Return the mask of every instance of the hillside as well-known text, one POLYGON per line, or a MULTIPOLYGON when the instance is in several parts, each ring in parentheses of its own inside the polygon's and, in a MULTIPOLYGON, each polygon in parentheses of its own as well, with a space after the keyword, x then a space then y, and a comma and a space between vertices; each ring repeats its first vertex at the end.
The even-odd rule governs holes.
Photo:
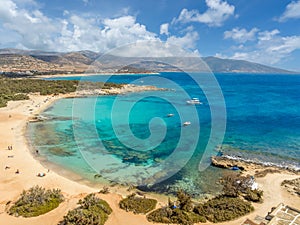
POLYGON ((213 72, 224 73, 271 73, 280 74, 293 73, 293 72, 246 61, 242 60, 223 59, 214 57, 204 57, 202 58, 205 63, 199 64, 199 58, 188 58, 176 57, 164 58, 163 63, 162 63, 160 58, 154 58, 148 57, 138 58, 122 57, 110 55, 105 55, 105 57, 100 57, 101 54, 90 51, 69 52, 65 53, 55 52, 30 51, 15 49, 0 49, 0 72, 9 73, 15 73, 32 75, 33 74, 48 74, 71 73, 83 73, 87 71, 93 73, 110 72, 121 73, 125 73, 140 72, 138 73, 149 72, 178 71, 182 68, 187 71, 207 71, 207 65, 213 72), (95 61, 99 56, 101 60, 95 61))
POLYGON ((290 71, 267 66, 261 64, 250 62, 243 60, 222 59, 221 58, 213 57, 204 57, 203 59, 207 64, 213 72, 218 72, 223 73, 227 72, 236 73, 277 73, 275 74, 282 73, 293 73, 290 71))

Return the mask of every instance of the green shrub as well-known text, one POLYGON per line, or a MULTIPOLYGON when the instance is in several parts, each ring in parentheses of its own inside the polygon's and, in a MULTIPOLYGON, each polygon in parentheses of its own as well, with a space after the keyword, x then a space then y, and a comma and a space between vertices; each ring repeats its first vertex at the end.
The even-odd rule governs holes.
POLYGON ((181 190, 177 192, 177 200, 179 203, 179 205, 178 205, 181 210, 186 211, 192 211, 193 207, 191 196, 187 194, 181 190))
MULTIPOLYGON (((0 107, 6 107, 7 101, 14 100, 12 101, 19 100, 28 99, 27 94, 32 93, 39 93, 43 95, 59 94, 60 93, 64 94, 76 91, 79 85, 79 81, 69 80, 47 80, 31 79, 25 78, 21 79, 5 78, 0 76, 0 107)), ((80 90, 88 90, 101 89, 101 88, 105 89, 109 89, 113 87, 116 88, 120 88, 124 86, 124 84, 120 84, 97 82, 80 82, 80 90)))
POLYGON ((232 220, 245 215, 249 213, 254 210, 250 203, 243 200, 239 198, 235 198, 223 196, 219 196, 214 198, 203 204, 198 205, 194 208, 194 212, 201 216, 206 217, 206 219, 214 223, 232 220))
POLYGON ((7 100, 5 100, 1 95, 0 97, 0 109, 2 107, 6 107, 7 105, 7 100))
POLYGON ((161 223, 167 223, 167 224, 171 223, 188 225, 201 222, 206 222, 206 218, 204 216, 197 214, 193 212, 189 212, 182 210, 178 208, 172 209, 169 207, 166 207, 155 210, 148 215, 147 216, 148 221, 152 222, 161 223))
POLYGON ((28 100, 29 99, 28 95, 20 93, 18 94, 16 94, 10 98, 14 101, 23 100, 28 100))
POLYGON ((223 185, 223 192, 225 196, 232 197, 238 197, 240 196, 249 201, 257 202, 261 202, 262 201, 263 191, 261 190, 251 190, 254 180, 254 178, 249 175, 245 176, 243 176, 239 174, 229 174, 231 175, 224 176, 221 181, 223 185))
POLYGON ((168 207, 164 207, 156 210, 147 215, 147 220, 152 222, 163 223, 171 223, 172 209, 168 207))
POLYGON ((41 215, 46 213, 56 208, 63 200, 64 199, 62 194, 60 190, 59 189, 47 190, 44 188, 38 186, 34 186, 27 191, 23 191, 20 197, 8 211, 10 215, 28 217, 33 217, 41 215))
POLYGON ((110 207, 107 202, 95 196, 95 194, 88 194, 83 200, 79 200, 78 204, 80 205, 78 208, 71 210, 64 216, 63 220, 59 222, 59 225, 103 225, 106 221, 108 219, 108 215, 112 213, 112 209, 110 207))
POLYGON ((124 199, 119 202, 119 207, 127 211, 131 211, 136 214, 143 213, 141 214, 145 214, 155 209, 157 202, 157 200, 153 199, 144 198, 135 196, 135 194, 131 195, 128 196, 128 197, 124 199))
POLYGON ((261 190, 251 190, 250 187, 247 191, 245 196, 244 197, 246 200, 254 202, 262 202, 263 191, 261 190))
POLYGON ((191 196, 185 193, 182 190, 177 192, 177 201, 173 202, 171 202, 169 198, 168 207, 161 208, 154 211, 150 213, 147 217, 148 220, 152 222, 167 223, 172 223, 188 225, 201 222, 206 222, 206 218, 202 215, 193 212, 193 208, 194 208, 192 201, 191 196))

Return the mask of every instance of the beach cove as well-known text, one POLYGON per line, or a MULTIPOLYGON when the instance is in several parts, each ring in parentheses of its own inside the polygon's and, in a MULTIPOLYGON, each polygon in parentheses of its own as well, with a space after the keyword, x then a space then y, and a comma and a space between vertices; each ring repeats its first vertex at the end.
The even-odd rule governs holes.
MULTIPOLYGON (((215 195, 220 191, 220 187, 215 184, 224 172, 208 165, 206 173, 198 173, 198 164, 205 151, 209 156, 217 155, 220 147, 225 154, 238 159, 299 170, 300 166, 299 155, 299 137, 298 116, 297 85, 299 81, 299 76, 258 74, 215 74, 221 87, 207 84, 206 94, 184 73, 163 73, 155 76, 141 74, 109 76, 110 82, 123 83, 146 84, 168 89, 169 91, 154 91, 135 93, 119 96, 102 96, 98 98, 92 97, 84 99, 65 99, 58 101, 40 115, 46 121, 30 124, 27 134, 33 145, 47 161, 74 172, 87 180, 96 181, 93 176, 98 173, 109 182, 138 186, 153 184, 157 183, 160 175, 170 179, 151 187, 150 191, 166 194, 173 193, 179 188, 196 197, 207 194, 215 195), (214 137, 213 144, 209 144, 212 127, 212 113, 217 114, 215 123, 220 125, 224 116, 222 110, 222 99, 218 99, 215 95, 217 88, 221 88, 223 93, 227 111, 226 128, 224 135, 224 141, 221 140, 222 133, 217 130, 214 137), (198 97, 203 104, 192 106, 185 102, 192 97, 198 97), (82 152, 89 164, 98 159, 99 165, 92 165, 93 170, 84 162, 80 160, 82 152), (174 148, 178 150, 172 161, 160 167, 161 162, 166 162, 174 148), (167 82, 162 82, 158 79, 165 79, 176 82, 177 86, 173 86, 167 82), (181 126, 186 121, 191 122, 188 127, 181 126), (158 118, 162 121, 153 122, 152 118, 158 118), (180 163, 180 159, 185 159, 185 163, 180 163), (156 176, 156 171, 165 171, 160 173, 156 176), (86 130, 93 131, 87 135, 86 130), (166 134, 162 131, 166 126, 166 134), (147 149, 141 151, 134 148, 147 149), (165 136, 164 140, 159 139, 165 136)), ((95 76, 84 76, 85 81, 106 81, 107 75, 95 76)), ((81 80, 81 77, 63 77, 54 79, 62 79, 81 80)))
MULTIPOLYGON (((43 166, 34 158, 32 150, 29 147, 24 133, 28 122, 32 118, 57 100, 63 98, 69 98, 75 96, 71 94, 56 96, 43 96, 32 94, 30 100, 10 102, 7 107, 0 109, 1 132, 0 134, 1 138, 0 146, 1 150, 0 155, 1 159, 0 164, 3 169, 0 175, 1 208, 0 215, 0 221, 5 221, 5 224, 57 224, 67 212, 69 210, 76 207, 78 200, 89 193, 97 192, 102 188, 93 188, 71 180, 59 175, 43 166), (57 209, 39 217, 31 218, 18 218, 8 215, 5 211, 7 202, 16 200, 22 191, 28 189, 35 185, 39 185, 49 189, 56 188, 61 189, 66 199, 57 209), (43 177, 37 176, 39 172, 47 175, 43 177), (12 146, 12 150, 8 150, 8 146, 12 146), (17 169, 20 172, 16 173, 17 169)), ((113 209, 114 213, 110 217, 110 221, 105 224, 122 224, 122 221, 132 221, 132 224, 151 224, 142 216, 135 216, 134 220, 130 219, 133 216, 118 208, 118 202, 129 193, 126 189, 117 187, 115 190, 111 189, 112 194, 100 196, 104 199, 107 200, 113 209)))
MULTIPOLYGON (((5 224, 56 224, 68 210, 75 207, 78 200, 87 193, 98 192, 100 188, 92 188, 81 183, 75 182, 57 174, 51 170, 48 173, 48 168, 41 165, 32 155, 33 150, 28 147, 24 133, 26 127, 26 123, 35 115, 44 110, 57 100, 66 97, 73 97, 69 95, 54 96, 45 96, 31 95, 29 100, 9 103, 8 107, 0 109, 1 133, 1 157, 0 164, 3 169, 0 178, 1 185, 0 186, 2 195, 0 200, 1 204, 1 209, 0 220, 5 222, 5 224), (29 188, 37 184, 47 188, 60 188, 66 197, 67 200, 56 209, 42 216, 35 218, 26 219, 22 218, 17 218, 10 216, 4 212, 5 208, 7 202, 16 199, 22 190, 29 188), (39 172, 45 173, 46 177, 36 177, 39 172), (7 150, 8 146, 12 146, 13 150, 7 150), (19 174, 15 174, 16 170, 19 170, 19 174), (6 166, 11 168, 5 169, 6 166)), ((254 219, 256 215, 266 215, 270 208, 277 205, 282 202, 291 206, 299 207, 300 203, 299 199, 291 195, 279 185, 284 179, 293 179, 299 176, 291 174, 287 172, 269 174, 265 177, 256 179, 260 188, 264 189, 264 203, 254 205, 256 210, 245 217, 254 219)), ((103 199, 107 200, 113 209, 113 213, 110 217, 106 224, 126 224, 129 220, 131 224, 153 224, 146 221, 146 217, 125 212, 119 209, 118 202, 122 196, 129 194, 125 189, 117 188, 111 190, 114 194, 100 195, 103 199)), ((246 218, 240 218, 240 219, 221 224, 241 224, 246 218)), ((160 204, 165 205, 168 199, 161 198, 160 204)))

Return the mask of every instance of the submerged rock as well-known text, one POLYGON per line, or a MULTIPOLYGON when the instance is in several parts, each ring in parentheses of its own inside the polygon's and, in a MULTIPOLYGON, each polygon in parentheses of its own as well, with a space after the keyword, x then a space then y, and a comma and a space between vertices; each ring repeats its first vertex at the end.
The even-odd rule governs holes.
POLYGON ((51 147, 53 148, 49 148, 49 152, 52 154, 59 156, 73 156, 74 154, 73 152, 69 152, 64 150, 64 148, 56 147, 51 147))

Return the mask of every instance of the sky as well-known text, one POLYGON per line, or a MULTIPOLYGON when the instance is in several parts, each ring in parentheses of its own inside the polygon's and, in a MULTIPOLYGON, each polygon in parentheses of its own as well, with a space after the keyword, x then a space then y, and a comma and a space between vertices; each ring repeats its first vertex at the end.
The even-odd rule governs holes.
POLYGON ((224 58, 246 60, 272 66, 296 71, 300 71, 300 0, 176 0, 57 0, 0 0, 0 48, 14 48, 64 52, 86 50, 104 53, 121 46, 139 41, 160 41, 181 47, 201 56, 213 56, 224 58))

